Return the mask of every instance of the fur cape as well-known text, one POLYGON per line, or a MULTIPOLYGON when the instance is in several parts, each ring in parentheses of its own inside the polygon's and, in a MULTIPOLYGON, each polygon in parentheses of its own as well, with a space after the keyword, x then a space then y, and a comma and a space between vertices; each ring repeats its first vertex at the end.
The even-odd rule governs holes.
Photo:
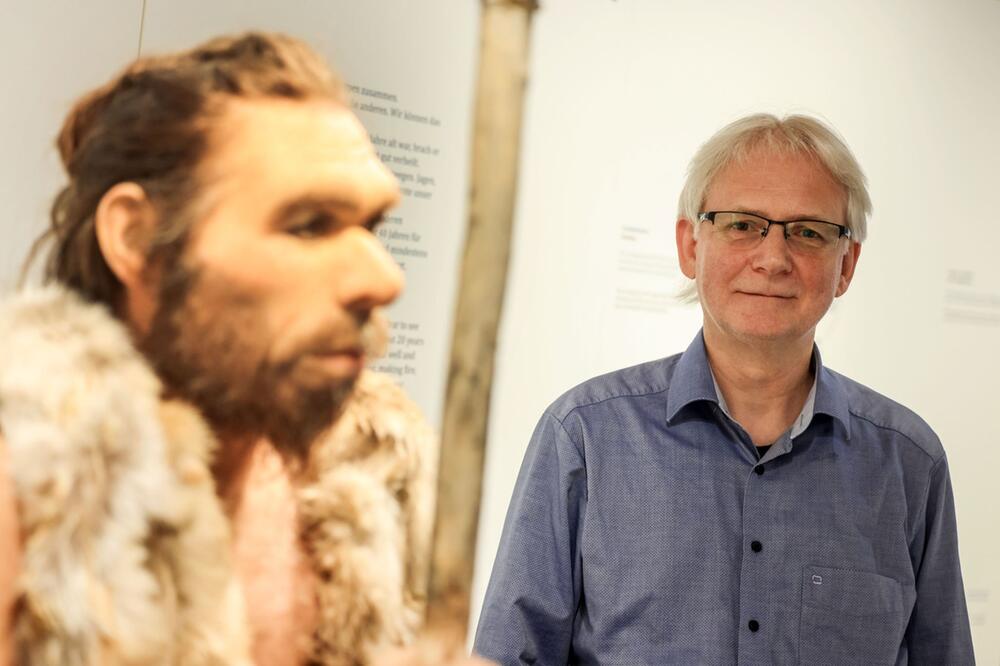
MULTIPOLYGON (((6 439, 22 532, 23 553, 14 631, 19 663, 35 665, 249 665, 249 636, 243 598, 232 564, 230 529, 215 490, 210 465, 216 442, 207 425, 189 404, 161 399, 161 383, 130 340, 127 330, 102 307, 84 303, 63 289, 49 288, 20 294, 0 308, 0 431, 6 439)), ((298 492, 301 535, 318 581, 319 627, 314 637, 312 664, 365 664, 377 649, 409 641, 422 617, 433 498, 434 438, 413 404, 389 378, 365 372, 340 419, 314 445, 298 492)))

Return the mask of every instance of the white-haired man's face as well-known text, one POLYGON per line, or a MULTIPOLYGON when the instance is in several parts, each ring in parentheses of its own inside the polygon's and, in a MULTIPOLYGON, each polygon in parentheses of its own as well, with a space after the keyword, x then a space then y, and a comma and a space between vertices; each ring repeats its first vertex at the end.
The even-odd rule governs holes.
MULTIPOLYGON (((681 269, 687 277, 696 279, 707 335, 719 335, 744 342, 792 342, 814 334, 815 328, 836 297, 845 293, 851 281, 861 246, 845 237, 838 239, 828 252, 812 253, 798 251, 787 242, 781 226, 772 226, 762 241, 749 247, 737 246, 725 239, 720 225, 681 219, 678 223, 677 238, 681 269), (703 226, 695 235, 695 224, 703 226)), ((816 159, 801 154, 774 154, 758 149, 742 162, 731 164, 716 176, 707 193, 704 211, 736 211, 752 213, 774 220, 785 221, 811 219, 845 225, 846 191, 816 159)))

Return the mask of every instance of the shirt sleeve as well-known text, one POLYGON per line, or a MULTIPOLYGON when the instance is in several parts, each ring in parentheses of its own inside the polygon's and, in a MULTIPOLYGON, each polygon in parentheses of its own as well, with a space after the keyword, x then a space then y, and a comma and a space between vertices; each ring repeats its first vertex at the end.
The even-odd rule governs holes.
POLYGON ((943 456, 931 470, 922 535, 923 541, 922 553, 916 573, 916 600, 906 635, 909 663, 916 666, 936 664, 962 665, 975 663, 969 620, 960 566, 954 501, 947 462, 943 456))
POLYGON ((586 510, 586 471, 584 458, 560 421, 546 411, 535 430, 523 461, 509 507, 498 551, 479 621, 474 647, 476 653, 506 666, 520 664, 567 664, 575 618, 581 595, 581 573, 578 537, 580 525, 586 510))

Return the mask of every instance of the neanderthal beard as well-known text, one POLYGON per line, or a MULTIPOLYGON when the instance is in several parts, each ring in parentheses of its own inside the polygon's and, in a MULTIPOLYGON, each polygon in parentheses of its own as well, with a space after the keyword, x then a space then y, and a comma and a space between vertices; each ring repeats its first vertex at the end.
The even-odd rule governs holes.
MULTIPOLYGON (((296 358, 276 364, 267 357, 271 339, 258 299, 197 268, 185 267, 181 257, 164 261, 157 311, 147 334, 139 344, 171 395, 182 398, 197 406, 216 432, 223 437, 267 437, 280 452, 303 460, 316 437, 334 421, 353 388, 354 380, 344 380, 319 387, 296 383, 294 373, 296 358)), ((379 355, 386 336, 384 320, 368 316, 355 322, 367 358, 379 355)), ((319 330, 318 337, 329 331, 319 330)))

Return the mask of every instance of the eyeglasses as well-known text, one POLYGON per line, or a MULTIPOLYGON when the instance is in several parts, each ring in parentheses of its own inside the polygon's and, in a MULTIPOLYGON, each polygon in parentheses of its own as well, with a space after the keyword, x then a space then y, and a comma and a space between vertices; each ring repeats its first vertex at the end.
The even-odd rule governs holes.
POLYGON ((740 248, 750 248, 760 244, 767 235, 772 225, 781 225, 790 250, 807 254, 820 254, 833 250, 841 237, 851 237, 851 231, 846 226, 819 220, 774 221, 755 214, 731 211, 700 212, 698 218, 699 222, 707 221, 713 224, 717 236, 730 245, 740 248))

